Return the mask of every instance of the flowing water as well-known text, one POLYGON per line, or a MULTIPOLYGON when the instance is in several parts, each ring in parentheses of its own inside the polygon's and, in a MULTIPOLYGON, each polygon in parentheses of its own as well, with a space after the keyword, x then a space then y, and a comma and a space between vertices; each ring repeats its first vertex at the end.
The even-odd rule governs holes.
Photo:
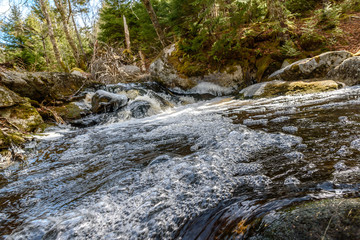
POLYGON ((27 161, 0 171, 0 232, 2 238, 15 239, 231 239, 247 238, 253 234, 241 225, 243 221, 260 217, 274 210, 283 208, 296 202, 337 196, 346 197, 359 197, 360 186, 360 87, 352 87, 331 92, 298 96, 286 96, 269 99, 245 100, 224 97, 163 109, 154 115, 140 119, 133 119, 112 121, 85 128, 59 128, 27 145, 27 161))

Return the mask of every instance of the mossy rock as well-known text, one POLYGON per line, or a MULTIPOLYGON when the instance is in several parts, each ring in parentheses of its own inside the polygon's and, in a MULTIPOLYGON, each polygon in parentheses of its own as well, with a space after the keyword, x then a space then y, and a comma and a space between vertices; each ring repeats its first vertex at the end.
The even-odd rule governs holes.
POLYGON ((88 112, 84 109, 80 108, 76 103, 72 102, 62 106, 56 107, 52 107, 52 110, 56 112, 62 119, 66 121, 70 120, 74 120, 79 119, 85 116, 88 112))
POLYGON ((260 228, 256 230, 257 235, 248 239, 256 240, 260 239, 264 240, 277 239, 317 240, 318 239, 359 239, 360 233, 359 222, 360 224, 360 201, 359 197, 354 199, 338 199, 324 200, 308 202, 281 210, 274 214, 270 214, 263 219, 263 222, 260 228))
POLYGON ((7 132, 7 133, 1 130, 0 131, 0 149, 6 149, 10 148, 12 144, 16 145, 20 145, 26 142, 24 134, 21 133, 16 131, 11 131, 7 132))
POLYGON ((42 118, 34 107, 29 103, 23 103, 16 106, 13 106, 8 108, 0 109, 0 117, 8 119, 7 120, 7 121, 14 125, 20 130, 26 132, 30 132, 36 129, 39 124, 43 123, 43 119, 42 118))

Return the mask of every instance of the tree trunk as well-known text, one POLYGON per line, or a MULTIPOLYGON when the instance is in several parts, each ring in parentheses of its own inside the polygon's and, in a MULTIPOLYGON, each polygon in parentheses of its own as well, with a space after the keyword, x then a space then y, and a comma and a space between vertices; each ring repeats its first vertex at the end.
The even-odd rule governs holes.
POLYGON ((146 64, 145 57, 142 51, 140 49, 139 54, 141 61, 141 71, 144 72, 146 71, 146 64))
POLYGON ((143 3, 149 15, 153 25, 161 43, 165 48, 166 44, 165 36, 160 25, 158 21, 157 16, 149 0, 141 0, 143 3))
POLYGON ((65 72, 68 72, 68 68, 67 68, 62 60, 60 53, 54 33, 52 23, 50 16, 48 12, 47 6, 44 0, 39 0, 40 5, 48 26, 48 32, 51 42, 53 46, 53 50, 57 61, 60 66, 62 67, 65 72))
POLYGON ((60 14, 62 22, 63 28, 65 35, 66 38, 70 46, 74 57, 76 61, 78 66, 83 69, 84 67, 81 60, 80 59, 78 50, 74 40, 73 39, 70 34, 67 17, 66 10, 63 5, 61 1, 62 0, 54 0, 54 2, 60 14))
POLYGON ((123 19, 124 29, 125 37, 126 47, 129 52, 131 51, 131 48, 130 35, 126 19, 125 15, 123 15, 123 19))
POLYGON ((44 53, 44 55, 46 62, 48 68, 50 63, 47 53, 46 48, 45 38, 40 39, 42 40, 42 42, 44 53))
POLYGON ((69 13, 71 16, 74 27, 76 33, 77 39, 78 40, 81 52, 81 56, 83 61, 85 62, 87 61, 85 53, 82 42, 79 32, 77 28, 76 22, 74 16, 73 12, 72 11, 71 2, 72 1, 68 0, 69 9, 69 13))

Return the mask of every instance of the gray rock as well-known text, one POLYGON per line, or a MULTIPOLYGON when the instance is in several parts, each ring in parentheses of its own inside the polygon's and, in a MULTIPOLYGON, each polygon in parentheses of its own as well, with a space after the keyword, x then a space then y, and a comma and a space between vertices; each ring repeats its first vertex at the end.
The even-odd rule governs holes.
POLYGON ((151 105, 149 102, 141 100, 136 100, 138 101, 135 101, 130 104, 129 103, 129 108, 131 112, 131 116, 135 118, 143 118, 147 116, 148 115, 148 111, 151 107, 151 105))
POLYGON ((353 56, 352 53, 345 51, 335 51, 331 52, 327 52, 312 58, 300 60, 286 67, 275 72, 269 76, 268 80, 281 80, 290 81, 306 79, 325 78, 330 71, 339 65, 345 60, 353 56))
POLYGON ((17 94, 5 87, 1 86, 0 87, 0 108, 8 107, 13 106, 20 103, 24 103, 25 101, 24 99, 17 94))
POLYGON ((93 95, 92 100, 92 109, 91 107, 92 112, 96 113, 105 112, 109 112, 116 111, 121 108, 128 104, 128 97, 125 95, 121 94, 116 94, 104 91, 105 90, 99 90, 93 95))
POLYGON ((329 72, 327 75, 328 78, 342 82, 349 86, 360 84, 360 56, 355 56, 357 57, 352 57, 347 59, 344 61, 338 66, 329 72))
POLYGON ((153 79, 162 83, 167 87, 172 88, 178 87, 187 90, 192 88, 198 84, 203 82, 214 83, 222 87, 230 87, 235 89, 242 83, 244 79, 243 72, 241 66, 235 66, 230 68, 223 72, 214 72, 207 74, 203 76, 191 77, 184 76, 184 75, 179 73, 174 66, 169 60, 171 56, 176 49, 176 44, 172 44, 164 49, 160 55, 156 58, 150 66, 149 70, 151 75, 153 79))
POLYGON ((23 97, 27 97, 34 100, 41 102, 45 100, 51 101, 52 100, 68 100, 84 86, 85 82, 85 78, 73 74, 65 73, 56 73, 40 72, 34 73, 24 72, 8 71, 0 72, 0 83, 18 94, 23 97))

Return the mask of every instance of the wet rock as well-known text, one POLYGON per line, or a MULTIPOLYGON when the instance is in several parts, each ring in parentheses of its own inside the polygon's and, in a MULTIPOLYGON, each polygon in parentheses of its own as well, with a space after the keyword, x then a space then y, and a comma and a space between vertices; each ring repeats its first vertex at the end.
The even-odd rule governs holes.
POLYGON ((148 111, 151 107, 151 105, 149 102, 140 100, 139 100, 132 102, 129 106, 129 108, 131 112, 131 116, 135 118, 143 118, 147 116, 148 111))
POLYGON ((312 58, 305 59, 298 61, 275 72, 268 77, 269 80, 277 80, 292 81, 306 79, 325 78, 329 71, 333 69, 339 65, 345 60, 353 56, 350 52, 344 51, 334 51, 332 52, 327 52, 312 58))
POLYGON ((334 81, 330 80, 316 81, 309 82, 301 81, 293 81, 291 82, 276 80, 273 81, 260 83, 252 85, 240 91, 240 95, 245 98, 252 98, 269 97, 285 95, 314 93, 339 89, 340 85, 334 81))
POLYGON ((0 117, 5 119, 19 130, 27 132, 30 132, 36 129, 39 125, 43 123, 43 119, 42 118, 36 109, 29 103, 21 103, 21 104, 14 106, 6 108, 0 109, 0 117))
POLYGON ((0 74, 0 83, 21 96, 30 98, 39 102, 45 101, 60 100, 67 100, 70 98, 82 88, 86 85, 86 78, 78 76, 74 74, 64 73, 54 73, 42 72, 32 73, 26 72, 6 71, 2 71, 0 74))
POLYGON ((0 108, 9 107, 20 103, 24 103, 25 101, 24 99, 17 94, 5 87, 1 86, 0 87, 0 108))
POLYGON ((253 240, 288 239, 305 239, 309 240, 322 239, 357 239, 360 234, 359 222, 360 220, 360 201, 359 197, 354 199, 340 199, 324 200, 304 203, 294 207, 287 208, 276 213, 267 215, 263 218, 262 229, 255 236, 248 238, 253 240))
POLYGON ((99 90, 93 95, 92 100, 92 112, 96 113, 103 112, 110 112, 115 111, 128 104, 128 99, 126 95, 115 94, 113 93, 107 92, 103 90, 99 90))
POLYGON ((186 90, 190 89, 194 87, 198 84, 203 82, 214 83, 222 87, 226 87, 237 88, 244 80, 243 72, 241 66, 234 66, 227 69, 223 72, 214 72, 201 76, 192 76, 190 77, 180 73, 176 68, 173 63, 173 61, 179 62, 179 59, 174 59, 170 61, 170 59, 176 50, 176 44, 172 44, 163 50, 161 54, 156 58, 150 66, 149 70, 152 78, 161 83, 165 86, 169 88, 173 88, 178 87, 186 90))
POLYGON ((327 75, 328 78, 342 82, 349 86, 360 84, 360 56, 356 56, 347 59, 344 61, 338 66, 329 72, 327 75))

